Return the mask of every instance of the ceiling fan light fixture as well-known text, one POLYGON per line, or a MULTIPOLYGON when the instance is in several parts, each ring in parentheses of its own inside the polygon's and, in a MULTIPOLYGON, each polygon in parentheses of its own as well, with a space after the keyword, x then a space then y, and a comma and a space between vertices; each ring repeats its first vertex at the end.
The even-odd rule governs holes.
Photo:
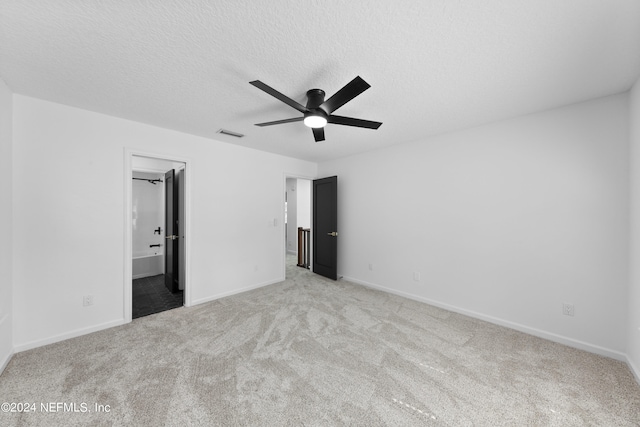
POLYGON ((304 123, 307 127, 314 128, 323 128, 327 123, 327 119, 324 117, 320 115, 307 115, 304 119, 304 123))

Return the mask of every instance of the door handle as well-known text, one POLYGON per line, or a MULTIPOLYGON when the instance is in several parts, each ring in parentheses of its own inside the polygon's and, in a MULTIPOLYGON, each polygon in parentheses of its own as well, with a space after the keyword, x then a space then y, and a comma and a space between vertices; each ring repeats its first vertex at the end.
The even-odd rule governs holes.
POLYGON ((179 236, 175 235, 170 235, 165 237, 166 239, 175 240, 179 238, 179 236))
POLYGON ((336 231, 328 233, 327 233, 329 236, 336 237, 338 236, 338 232, 334 232, 336 231))

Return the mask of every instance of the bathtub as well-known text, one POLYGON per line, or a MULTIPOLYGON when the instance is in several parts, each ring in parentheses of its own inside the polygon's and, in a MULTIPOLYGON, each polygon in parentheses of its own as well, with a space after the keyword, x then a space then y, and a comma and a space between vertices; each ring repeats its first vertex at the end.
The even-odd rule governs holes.
MULTIPOLYGON (((132 261, 132 278, 135 279, 163 274, 164 274, 164 255, 160 247, 160 250, 134 253, 132 261)), ((154 250, 159 248, 150 248, 154 250)))

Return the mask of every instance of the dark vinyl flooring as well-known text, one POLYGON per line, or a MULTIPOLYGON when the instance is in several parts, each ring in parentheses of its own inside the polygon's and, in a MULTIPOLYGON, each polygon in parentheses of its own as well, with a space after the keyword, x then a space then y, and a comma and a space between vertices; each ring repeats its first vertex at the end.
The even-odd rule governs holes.
POLYGON ((168 310, 183 306, 183 291, 172 293, 165 287, 164 280, 164 275, 159 275, 133 280, 132 293, 132 317, 133 319, 168 310))

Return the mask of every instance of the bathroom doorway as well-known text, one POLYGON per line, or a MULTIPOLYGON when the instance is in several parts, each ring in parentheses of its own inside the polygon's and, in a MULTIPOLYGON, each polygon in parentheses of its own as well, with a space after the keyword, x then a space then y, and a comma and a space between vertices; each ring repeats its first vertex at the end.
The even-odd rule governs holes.
POLYGON ((125 319, 130 320, 183 306, 187 301, 186 265, 187 255, 185 241, 187 221, 186 204, 187 165, 184 161, 133 154, 129 154, 129 178, 131 183, 128 200, 128 229, 130 230, 129 263, 125 276, 125 314, 125 319))

